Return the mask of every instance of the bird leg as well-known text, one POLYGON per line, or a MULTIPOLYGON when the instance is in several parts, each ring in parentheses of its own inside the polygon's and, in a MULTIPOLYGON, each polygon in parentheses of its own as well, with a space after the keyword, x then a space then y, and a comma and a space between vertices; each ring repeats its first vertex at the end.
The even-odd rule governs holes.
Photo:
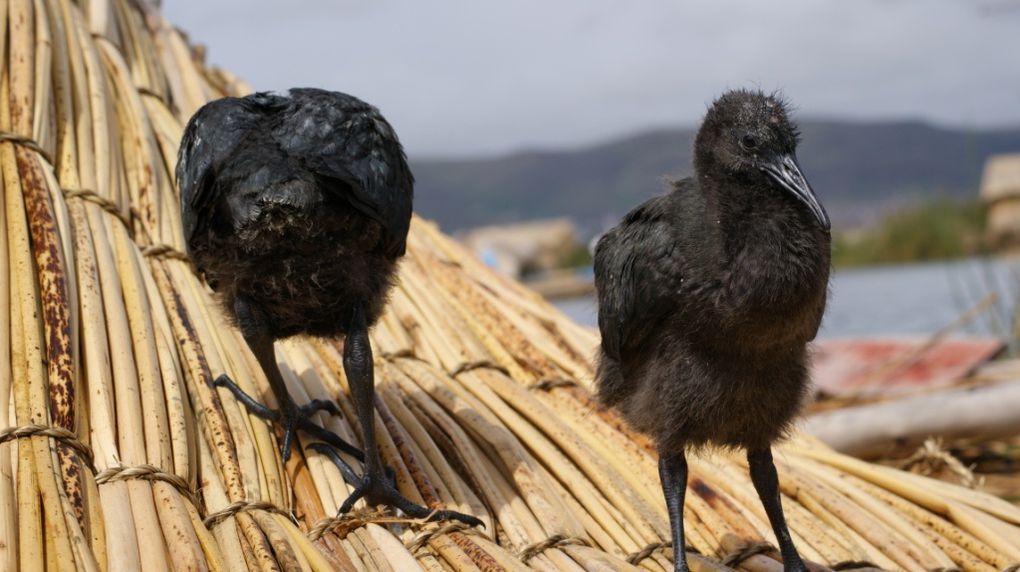
POLYGON ((433 511, 408 499, 397 490, 393 473, 386 470, 381 461, 375 434, 374 383, 373 360, 367 325, 363 309, 359 307, 355 309, 351 325, 347 333, 344 345, 343 362, 363 436, 364 454, 364 473, 352 493, 340 507, 339 513, 349 512, 356 501, 364 497, 369 504, 391 506, 414 518, 428 517, 432 520, 455 519, 473 526, 483 525, 481 521, 474 517, 449 510, 433 511))
POLYGON ((778 478, 770 448, 748 450, 747 457, 752 481, 765 510, 777 539, 784 564, 784 572, 808 572, 806 567, 795 547, 786 524, 781 502, 778 478))
POLYGON ((659 469, 659 474, 666 501, 671 528, 674 557, 674 572, 688 572, 688 567, 685 550, 683 512, 687 480, 687 462, 683 451, 676 454, 665 454, 660 450, 659 469))
POLYGON ((314 400, 303 406, 298 407, 290 396, 276 361, 272 338, 261 313, 249 303, 239 298, 235 303, 235 311, 245 340, 261 366, 279 403, 279 409, 270 409, 247 394, 226 374, 219 375, 214 382, 214 386, 227 388, 254 416, 283 425, 284 433, 281 450, 284 463, 289 460, 296 430, 300 429, 313 436, 360 460, 364 459, 362 452, 333 433, 315 424, 309 417, 316 412, 325 411, 333 415, 339 415, 340 411, 331 400, 314 400))

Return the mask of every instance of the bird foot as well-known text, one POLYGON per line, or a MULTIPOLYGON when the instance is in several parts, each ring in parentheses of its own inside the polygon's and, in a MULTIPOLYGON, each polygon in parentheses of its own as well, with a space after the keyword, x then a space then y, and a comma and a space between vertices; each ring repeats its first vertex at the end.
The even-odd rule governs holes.
MULTIPOLYGON (((369 505, 377 506, 382 505, 395 508, 412 518, 423 518, 429 521, 456 520, 468 525, 484 527, 484 523, 476 517, 451 510, 435 510, 419 505, 408 499, 397 490, 395 480, 395 475, 392 469, 387 468, 383 475, 377 475, 367 472, 354 482, 355 489, 338 510, 338 514, 344 514, 350 512, 354 504, 363 497, 369 505)), ((342 473, 349 469, 342 466, 338 463, 342 473)), ((338 458, 335 454, 329 456, 336 462, 338 458)), ((316 446, 316 450, 323 452, 324 447, 316 446)))
POLYGON ((449 510, 434 510, 414 503, 401 494, 396 488, 392 473, 388 476, 381 477, 366 473, 350 496, 345 501, 338 511, 339 515, 349 512, 357 500, 364 498, 368 504, 389 506, 397 509, 412 518, 423 518, 429 521, 456 520, 471 526, 484 526, 483 522, 476 517, 449 510))
POLYGON ((314 423, 310 416, 321 410, 335 416, 342 414, 334 402, 316 399, 303 406, 298 406, 286 395, 279 409, 272 409, 258 402, 246 393, 225 373, 214 379, 214 386, 227 388, 247 409, 252 414, 262 419, 282 425, 284 434, 280 449, 285 464, 289 459, 296 432, 299 429, 313 437, 329 444, 359 460, 364 460, 364 455, 362 451, 344 440, 334 433, 314 423))

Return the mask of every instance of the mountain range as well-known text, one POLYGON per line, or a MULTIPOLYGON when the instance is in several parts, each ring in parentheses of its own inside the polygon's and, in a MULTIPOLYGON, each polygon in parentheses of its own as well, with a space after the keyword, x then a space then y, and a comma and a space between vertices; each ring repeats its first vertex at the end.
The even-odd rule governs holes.
MULTIPOLYGON (((600 231, 643 200, 665 191, 667 179, 689 175, 695 129, 678 128, 649 131, 579 149, 523 151, 490 158, 410 160, 416 177, 415 211, 440 223, 446 231, 457 231, 482 225, 563 216, 572 218, 587 235, 600 231)), ((985 159, 992 154, 1020 151, 1020 127, 977 130, 942 127, 918 121, 860 122, 804 119, 800 124, 803 137, 797 154, 803 170, 838 228, 860 225, 893 206, 933 196, 976 197, 985 159)))

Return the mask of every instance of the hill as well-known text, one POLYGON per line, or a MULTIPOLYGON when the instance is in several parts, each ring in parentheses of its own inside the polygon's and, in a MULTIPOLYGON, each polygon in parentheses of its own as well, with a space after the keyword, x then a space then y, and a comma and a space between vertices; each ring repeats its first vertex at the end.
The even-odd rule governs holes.
MULTIPOLYGON (((557 151, 526 151, 493 158, 457 160, 413 160, 412 164, 417 180, 416 211, 439 222, 450 232, 485 224, 567 215, 592 232, 614 220, 645 198, 664 191, 664 176, 680 177, 689 173, 694 130, 681 128, 652 131, 580 149, 557 151)), ((977 192, 984 160, 991 154, 1020 150, 1020 128, 975 131, 940 127, 916 121, 858 123, 846 121, 808 120, 801 122, 804 142, 798 156, 807 176, 838 225, 847 226, 867 221, 887 207, 927 196, 969 196, 977 192)))

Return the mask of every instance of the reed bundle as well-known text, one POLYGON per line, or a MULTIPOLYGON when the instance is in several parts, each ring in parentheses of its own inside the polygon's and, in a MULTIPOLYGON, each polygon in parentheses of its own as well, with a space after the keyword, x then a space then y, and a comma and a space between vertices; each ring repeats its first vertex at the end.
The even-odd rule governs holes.
MULTIPOLYGON (((479 531, 448 522, 427 523, 361 510, 340 519, 332 517, 349 490, 329 459, 307 450, 283 465, 271 430, 210 381, 224 371, 251 393, 273 399, 259 367, 185 259, 172 171, 183 123, 207 99, 247 90, 236 78, 198 62, 186 40, 148 4, 126 0, 0 0, 0 430, 0 570, 408 570, 669 570, 668 523, 649 445, 592 402, 588 389, 595 338, 520 285, 490 272, 428 222, 416 219, 390 308, 372 333, 377 356, 377 426, 385 462, 396 470, 401 491, 416 501, 479 515, 487 525, 479 531)), ((804 436, 777 454, 788 517, 802 553, 818 564, 913 570, 998 570, 1020 561, 1020 509, 988 495, 838 455, 804 436)), ((724 454, 694 459, 686 519, 695 569, 781 570, 767 521, 738 456, 724 454)), ((345 415, 319 421, 351 441, 357 438, 337 341, 293 338, 277 348, 294 399, 328 398, 338 401, 345 415)))

